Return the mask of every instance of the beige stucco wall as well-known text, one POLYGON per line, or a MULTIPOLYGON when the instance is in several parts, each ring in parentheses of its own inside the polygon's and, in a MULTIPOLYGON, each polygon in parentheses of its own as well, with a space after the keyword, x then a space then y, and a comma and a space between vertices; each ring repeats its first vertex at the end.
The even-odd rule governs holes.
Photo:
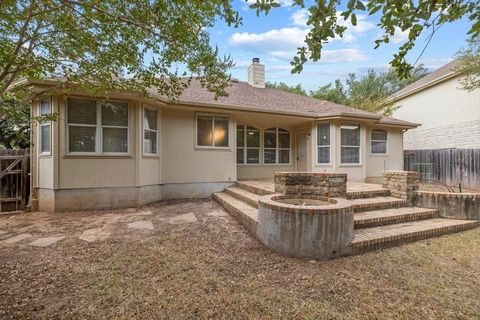
POLYGON ((366 177, 372 180, 376 178, 376 180, 381 180, 384 170, 403 170, 403 150, 402 129, 385 127, 377 127, 369 126, 365 129, 367 133, 366 138, 366 177), (387 131, 387 155, 377 154, 371 154, 371 131, 374 129, 382 129, 387 131))
POLYGON ((214 113, 230 116, 229 131, 229 149, 218 149, 196 148, 196 114, 200 111, 205 114, 205 111, 184 109, 177 107, 167 107, 162 112, 161 130, 162 134, 161 144, 162 162, 162 171, 163 183, 219 182, 233 181, 236 180, 235 157, 235 122, 234 118, 231 114, 223 112, 214 113))

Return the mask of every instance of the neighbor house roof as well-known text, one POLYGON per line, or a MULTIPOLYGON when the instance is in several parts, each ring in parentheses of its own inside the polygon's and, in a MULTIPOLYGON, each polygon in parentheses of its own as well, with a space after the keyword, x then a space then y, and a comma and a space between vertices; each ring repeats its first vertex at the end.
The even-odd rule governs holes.
POLYGON ((250 86, 247 82, 233 81, 227 89, 228 97, 221 97, 215 99, 214 94, 203 88, 198 80, 193 79, 190 84, 178 99, 178 103, 184 104, 221 107, 225 108, 261 112, 284 114, 316 118, 339 117, 350 117, 374 120, 379 124, 394 125, 411 128, 419 125, 404 121, 349 107, 331 102, 300 95, 273 88, 257 88, 250 86))
POLYGON ((430 73, 411 84, 391 95, 388 100, 393 102, 413 94, 452 78, 456 76, 454 69, 458 64, 459 60, 457 59, 450 62, 431 73, 430 73))

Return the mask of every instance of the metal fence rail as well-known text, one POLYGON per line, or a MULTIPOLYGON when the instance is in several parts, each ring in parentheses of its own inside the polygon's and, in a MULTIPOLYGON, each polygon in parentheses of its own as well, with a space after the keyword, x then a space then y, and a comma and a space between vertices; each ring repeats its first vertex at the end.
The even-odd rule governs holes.
POLYGON ((30 190, 29 175, 30 163, 29 159, 30 155, 29 149, 19 149, 17 150, 0 150, 0 213, 15 211, 20 211, 25 209, 28 203, 30 190))
POLYGON ((404 169, 406 170, 419 172, 422 180, 436 180, 449 185, 458 185, 459 183, 466 188, 480 190, 480 149, 437 149, 433 150, 404 150, 404 169))

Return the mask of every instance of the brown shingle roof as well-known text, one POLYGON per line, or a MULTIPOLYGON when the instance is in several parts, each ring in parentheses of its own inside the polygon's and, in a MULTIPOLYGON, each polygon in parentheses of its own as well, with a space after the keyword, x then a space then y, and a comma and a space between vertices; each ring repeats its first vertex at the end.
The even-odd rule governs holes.
POLYGON ((395 101, 399 99, 417 92, 422 89, 430 86, 443 80, 448 79, 455 74, 453 70, 456 65, 457 67, 459 60, 457 59, 450 62, 431 73, 430 73, 411 84, 391 95, 389 98, 390 101, 395 101))
POLYGON ((228 97, 219 97, 216 101, 213 94, 202 88, 198 80, 193 79, 189 87, 185 89, 183 93, 178 99, 180 103, 187 104, 197 104, 239 109, 249 111, 266 112, 283 114, 287 114, 317 118, 337 116, 345 116, 377 120, 379 124, 388 124, 409 127, 414 127, 418 125, 396 119, 382 116, 377 114, 330 102, 296 94, 273 88, 254 88, 245 82, 233 81, 230 87, 227 87, 228 97))

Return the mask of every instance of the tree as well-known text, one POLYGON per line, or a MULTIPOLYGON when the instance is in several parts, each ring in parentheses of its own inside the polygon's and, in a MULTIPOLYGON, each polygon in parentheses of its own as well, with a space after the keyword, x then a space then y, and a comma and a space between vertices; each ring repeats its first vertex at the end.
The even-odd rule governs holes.
MULTIPOLYGON (((387 99, 390 95, 410 84, 427 74, 427 69, 420 65, 411 72, 411 77, 402 80, 392 68, 385 72, 377 72, 372 69, 368 70, 366 74, 360 78, 354 73, 349 74, 344 86, 339 78, 334 82, 320 87, 316 90, 310 91, 309 96, 319 99, 349 106, 359 109, 380 114, 390 117, 397 107, 393 103, 389 103, 387 99)), ((289 86, 284 83, 279 83, 282 85, 276 85, 275 88, 295 93, 300 92, 305 92, 301 85, 289 86)))
POLYGON ((480 38, 472 38, 468 40, 468 48, 459 50, 457 54, 458 62, 457 66, 453 69, 462 77, 460 81, 463 89, 469 91, 469 92, 480 88, 480 38))
POLYGON ((292 93, 293 93, 306 96, 307 92, 302 88, 301 84, 290 86, 283 82, 278 82, 280 83, 274 82, 267 82, 265 87, 271 88, 278 89, 292 93))
MULTIPOLYGON (((371 15, 380 14, 378 26, 382 31, 381 39, 375 40, 375 48, 390 42, 395 33, 408 31, 408 40, 401 46, 390 62, 390 66, 394 69, 402 79, 408 79, 415 66, 407 62, 407 54, 414 48, 415 44, 421 35, 427 34, 427 40, 422 53, 440 27, 445 24, 460 20, 464 18, 468 19, 472 24, 468 34, 473 38, 480 36, 480 0, 469 0, 465 1, 455 0, 436 1, 432 0, 405 1, 391 0, 348 0, 345 9, 341 9, 345 3, 339 0, 326 0, 313 2, 302 0, 294 0, 293 5, 308 9, 309 15, 307 24, 310 28, 305 40, 305 45, 298 48, 297 54, 291 63, 293 68, 291 73, 297 73, 301 72, 306 62, 311 60, 316 61, 321 59, 323 46, 333 39, 342 38, 347 30, 344 21, 349 21, 354 27, 357 23, 357 14, 364 13, 371 15)), ((274 0, 258 0, 249 6, 256 10, 258 15, 263 12, 268 13, 271 9, 279 6, 274 0)))
POLYGON ((319 87, 316 91, 311 91, 309 96, 322 100, 324 100, 340 104, 350 104, 347 97, 343 85, 338 78, 335 82, 334 86, 330 83, 324 86, 319 87))
MULTIPOLYGON (((217 95, 224 95, 229 78, 226 71, 233 65, 229 57, 220 58, 217 48, 212 48, 206 28, 212 26, 217 18, 224 19, 228 24, 237 26, 241 20, 233 10, 229 1, 216 0, 202 1, 170 1, 154 0, 150 1, 134 0, 125 1, 109 0, 52 0, 48 1, 26 0, 0 0, 0 96, 19 78, 40 79, 44 77, 60 77, 85 89, 103 93, 126 88, 146 95, 148 88, 156 88, 157 93, 173 98, 179 95, 184 86, 177 71, 178 65, 185 65, 189 72, 200 75, 201 84, 217 95)), ((64 84, 58 83, 60 89, 64 84)))

